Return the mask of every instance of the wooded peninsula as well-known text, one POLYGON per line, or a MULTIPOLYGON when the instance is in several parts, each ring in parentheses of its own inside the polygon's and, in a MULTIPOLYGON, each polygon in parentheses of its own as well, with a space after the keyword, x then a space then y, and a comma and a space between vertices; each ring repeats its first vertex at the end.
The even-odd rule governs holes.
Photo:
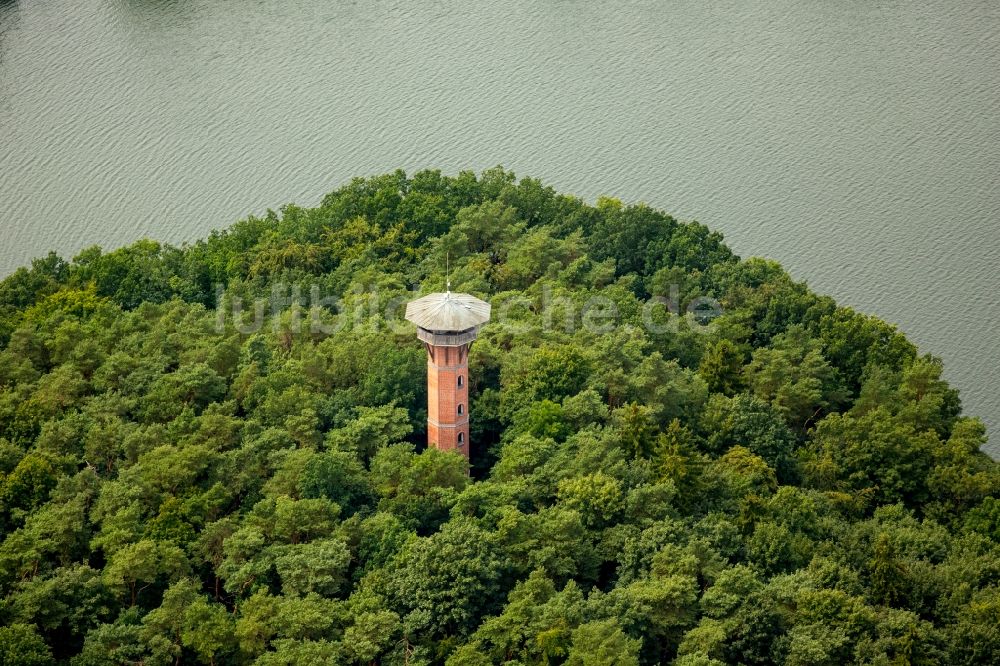
POLYGON ((50 253, 0 283, 0 664, 422 665, 553 664, 599 666, 671 663, 679 665, 1000 664, 1000 467, 980 450, 987 438, 982 422, 963 414, 958 393, 943 380, 941 361, 918 351, 895 327, 814 293, 770 260, 737 258, 710 229, 645 206, 602 197, 593 205, 500 168, 448 177, 435 170, 355 179, 310 208, 289 205, 180 248, 145 240, 111 252, 91 247, 69 261, 50 253), (427 446, 427 353, 396 306, 448 286, 494 306, 467 357, 471 459, 427 446))

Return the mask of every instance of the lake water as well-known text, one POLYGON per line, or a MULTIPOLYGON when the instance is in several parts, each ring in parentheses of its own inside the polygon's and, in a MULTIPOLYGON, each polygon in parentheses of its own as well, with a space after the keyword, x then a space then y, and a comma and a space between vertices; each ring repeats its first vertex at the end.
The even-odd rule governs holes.
POLYGON ((819 292, 898 324, 923 350, 942 356, 968 411, 1000 428, 1000 334, 1000 73, 1000 2, 853 0, 810 2, 782 0, 679 1, 511 0, 502 3, 384 0, 341 2, 315 0, 0 0, 0 275, 53 248, 68 255, 92 243, 113 247, 147 236, 172 242, 196 239, 247 214, 292 201, 309 205, 352 176, 435 166, 450 173, 500 164, 592 201, 600 193, 644 201, 722 231, 738 254, 774 257, 819 292))

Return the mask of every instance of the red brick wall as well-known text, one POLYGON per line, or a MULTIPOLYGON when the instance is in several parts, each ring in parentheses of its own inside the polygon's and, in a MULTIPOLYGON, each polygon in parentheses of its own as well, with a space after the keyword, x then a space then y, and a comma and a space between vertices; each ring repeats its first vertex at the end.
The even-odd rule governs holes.
POLYGON ((443 450, 456 450, 469 458, 468 371, 468 345, 457 347, 438 347, 426 345, 428 354, 428 445, 443 450), (459 376, 463 377, 462 386, 458 386, 459 376), (459 404, 464 412, 458 415, 459 404), (458 443, 461 435, 462 443, 458 443))

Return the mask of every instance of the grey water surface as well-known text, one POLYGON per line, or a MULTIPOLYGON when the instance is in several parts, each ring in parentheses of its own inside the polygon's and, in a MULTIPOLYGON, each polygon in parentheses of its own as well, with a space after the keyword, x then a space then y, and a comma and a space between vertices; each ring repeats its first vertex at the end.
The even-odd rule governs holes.
POLYGON ((994 0, 655 1, 511 0, 504 2, 389 0, 0 0, 0 275, 52 249, 69 256, 91 243, 115 247, 145 236, 175 243, 199 238, 246 215, 293 201, 307 206, 352 176, 433 167, 450 172, 501 165, 592 201, 600 193, 648 203, 721 230, 738 254, 773 257, 818 291, 899 325, 923 350, 944 357, 949 378, 961 389, 966 411, 1000 427, 1000 295, 1000 4, 994 0))

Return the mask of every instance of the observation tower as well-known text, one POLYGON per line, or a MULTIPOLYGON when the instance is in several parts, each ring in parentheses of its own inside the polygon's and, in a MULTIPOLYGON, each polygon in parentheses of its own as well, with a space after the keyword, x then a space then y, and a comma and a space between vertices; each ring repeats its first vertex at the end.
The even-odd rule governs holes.
POLYGON ((469 459, 468 351, 477 336, 479 328, 490 319, 491 305, 468 294, 450 292, 450 284, 448 291, 431 294, 407 303, 405 318, 417 326, 417 336, 424 343, 428 359, 428 418, 427 429, 428 445, 444 451, 458 451, 469 459))

